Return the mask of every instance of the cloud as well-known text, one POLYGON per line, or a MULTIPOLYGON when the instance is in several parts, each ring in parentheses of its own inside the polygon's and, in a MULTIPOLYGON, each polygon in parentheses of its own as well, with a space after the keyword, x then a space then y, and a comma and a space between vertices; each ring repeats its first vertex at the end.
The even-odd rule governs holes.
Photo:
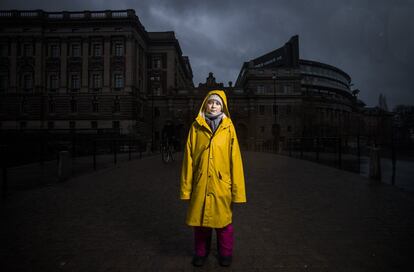
POLYGON ((292 36, 298 33, 300 40, 300 58, 319 61, 341 68, 351 76, 355 87, 361 90, 360 96, 367 104, 372 106, 377 104, 379 93, 385 94, 390 107, 401 103, 414 104, 414 79, 411 66, 414 61, 412 50, 414 46, 414 3, 408 0, 380 0, 376 1, 342 0, 263 0, 237 0, 224 1, 220 0, 200 1, 178 0, 126 0, 108 1, 96 0, 92 1, 68 0, 55 1, 49 0, 31 1, 13 0, 3 0, 0 5, 0 9, 42 9, 50 11, 71 10, 135 9, 140 20, 148 31, 175 31, 184 55, 188 55, 193 69, 195 86, 204 81, 209 72, 213 72, 218 82, 235 81, 243 62, 247 61, 282 46, 292 36))

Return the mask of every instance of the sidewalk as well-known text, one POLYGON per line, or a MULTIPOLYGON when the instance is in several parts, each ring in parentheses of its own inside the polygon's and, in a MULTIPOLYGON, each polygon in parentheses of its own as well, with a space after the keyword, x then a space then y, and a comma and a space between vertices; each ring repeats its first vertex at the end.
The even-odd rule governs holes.
MULTIPOLYGON (((35 189, 44 186, 48 186, 59 181, 58 170, 59 165, 57 160, 43 161, 43 164, 39 162, 19 166, 7 167, 7 181, 9 194, 13 194, 14 191, 35 189)), ((72 158, 70 160, 71 177, 74 177, 90 173, 94 171, 93 156, 84 156, 80 157, 72 158)), ((95 156, 96 162, 96 168, 97 170, 114 167, 114 154, 99 154, 95 156)), ((155 154, 134 152, 131 155, 131 160, 140 159, 150 156, 154 156, 155 154)), ((121 163, 129 160, 129 154, 126 152, 116 154, 117 163, 121 163)), ((0 176, 0 183, 3 182, 2 176, 0 176)))
POLYGON ((245 168, 248 204, 234 206, 235 245, 234 262, 230 269, 220 268, 216 259, 215 242, 213 238, 213 252, 204 268, 194 269, 190 263, 192 252, 192 230, 184 225, 186 203, 178 201, 180 161, 164 165, 159 156, 121 163, 115 167, 105 169, 46 187, 13 193, 1 206, 0 254, 0 271, 189 271, 304 271, 409 271, 414 249, 414 195, 386 184, 378 185, 369 184, 369 180, 358 175, 310 162, 272 154, 245 152, 243 156, 245 168))

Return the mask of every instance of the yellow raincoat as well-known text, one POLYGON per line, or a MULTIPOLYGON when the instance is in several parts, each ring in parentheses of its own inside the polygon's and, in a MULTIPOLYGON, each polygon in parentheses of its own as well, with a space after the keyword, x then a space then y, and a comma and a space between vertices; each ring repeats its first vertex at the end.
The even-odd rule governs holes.
POLYGON ((191 226, 200 226, 216 228, 221 228, 226 226, 232 222, 232 212, 231 203, 242 203, 246 201, 243 167, 241 155, 234 125, 231 120, 227 105, 227 99, 223 90, 215 90, 209 92, 203 102, 198 115, 196 119, 191 126, 184 152, 181 176, 180 198, 184 200, 190 200, 187 214, 186 223, 191 226), (214 134, 204 118, 204 111, 207 98, 213 93, 219 95, 223 102, 222 110, 225 115, 214 134))

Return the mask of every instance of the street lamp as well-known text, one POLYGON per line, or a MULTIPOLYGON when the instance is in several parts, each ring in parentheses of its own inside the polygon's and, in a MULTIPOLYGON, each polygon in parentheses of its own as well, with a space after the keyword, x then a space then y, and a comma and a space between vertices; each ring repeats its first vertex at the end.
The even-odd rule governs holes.
POLYGON ((150 80, 151 82, 151 117, 151 152, 154 152, 155 148, 154 137, 154 89, 152 81, 153 80, 151 76, 150 80))
POLYGON ((277 114, 276 107, 276 72, 274 72, 272 73, 273 85, 273 94, 274 96, 273 109, 275 121, 275 123, 277 123, 276 112, 277 114))
POLYGON ((273 105, 274 123, 272 129, 274 137, 274 151, 277 152, 278 148, 278 130, 277 117, 277 113, 276 94, 276 73, 275 70, 272 74, 273 84, 273 94, 274 98, 273 105))

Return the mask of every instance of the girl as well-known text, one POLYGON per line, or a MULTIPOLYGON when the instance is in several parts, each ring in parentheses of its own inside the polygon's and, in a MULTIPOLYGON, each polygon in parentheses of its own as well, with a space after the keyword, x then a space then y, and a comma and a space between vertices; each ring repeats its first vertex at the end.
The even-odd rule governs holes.
POLYGON ((222 90, 209 91, 203 102, 198 115, 190 128, 184 154, 181 176, 180 199, 190 201, 187 214, 186 223, 194 227, 195 251, 192 263, 196 266, 203 266, 209 253, 212 233, 212 228, 216 229, 218 243, 219 263, 223 266, 229 266, 232 260, 233 240, 232 211, 231 203, 246 203, 243 167, 240 151, 235 129, 229 114, 226 95, 222 90))

